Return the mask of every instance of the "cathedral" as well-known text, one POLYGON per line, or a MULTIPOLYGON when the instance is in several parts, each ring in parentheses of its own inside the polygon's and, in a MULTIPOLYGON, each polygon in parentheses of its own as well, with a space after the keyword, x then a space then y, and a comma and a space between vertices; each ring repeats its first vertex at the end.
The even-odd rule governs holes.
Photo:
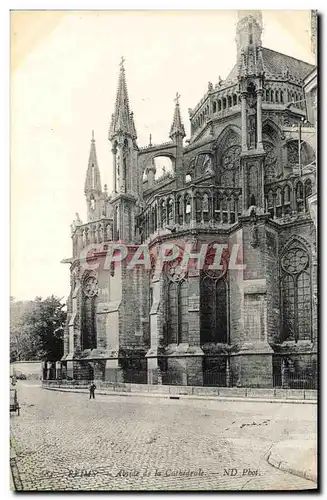
POLYGON ((124 59, 120 65, 117 95, 108 136, 112 159, 113 192, 102 186, 94 136, 92 136, 84 189, 87 207, 87 221, 76 218, 71 229, 72 257, 63 261, 70 265, 70 291, 67 304, 67 321, 64 337, 64 356, 56 365, 55 372, 45 368, 44 378, 154 384, 167 384, 196 386, 316 388, 317 364, 317 264, 315 204, 316 180, 316 66, 262 46, 262 12, 254 11, 239 11, 236 32, 237 59, 226 79, 208 84, 206 93, 189 112, 191 132, 187 141, 181 116, 179 95, 176 94, 168 142, 138 146, 136 129, 129 101, 124 59), (217 244, 223 247, 220 263, 214 270, 192 264, 181 266, 178 258, 166 262, 159 274, 153 267, 129 266, 128 259, 105 266, 103 262, 110 245, 118 241, 131 251, 141 246, 148 248, 151 258, 165 245, 172 243, 182 249, 191 245, 194 254, 199 254, 204 245, 210 250, 217 244), (84 248, 97 248, 89 262, 98 260, 97 265, 83 266, 80 257, 84 248), (167 158, 173 169, 159 172, 157 158, 167 158), (228 265, 234 247, 238 251, 236 267, 228 265))

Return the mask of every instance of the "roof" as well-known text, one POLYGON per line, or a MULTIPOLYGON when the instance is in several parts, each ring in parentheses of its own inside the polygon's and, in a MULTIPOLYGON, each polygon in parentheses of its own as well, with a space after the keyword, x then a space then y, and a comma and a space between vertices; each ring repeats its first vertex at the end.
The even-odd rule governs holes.
MULTIPOLYGON (((294 78, 303 80, 313 69, 314 65, 308 63, 287 55, 263 47, 262 50, 263 65, 266 76, 273 75, 280 75, 284 74, 288 71, 290 76, 294 78)), ((225 80, 226 81, 231 81, 237 79, 238 73, 238 64, 235 65, 225 80)))

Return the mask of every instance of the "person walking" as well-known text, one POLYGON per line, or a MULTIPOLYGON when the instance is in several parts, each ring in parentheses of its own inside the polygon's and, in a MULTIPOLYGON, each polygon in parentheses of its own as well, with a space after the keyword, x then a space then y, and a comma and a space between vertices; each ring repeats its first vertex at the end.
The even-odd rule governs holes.
POLYGON ((90 394, 89 400, 90 399, 92 398, 95 399, 95 391, 96 387, 93 381, 92 381, 89 388, 90 394))

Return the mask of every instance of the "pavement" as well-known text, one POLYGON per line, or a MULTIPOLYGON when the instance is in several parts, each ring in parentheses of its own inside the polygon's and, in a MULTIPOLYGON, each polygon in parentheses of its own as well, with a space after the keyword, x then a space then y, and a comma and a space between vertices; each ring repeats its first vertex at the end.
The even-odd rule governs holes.
POLYGON ((314 481, 287 472, 281 467, 272 466, 268 460, 274 460, 276 446, 283 442, 292 441, 301 448, 314 439, 316 431, 317 408, 315 404, 301 406, 301 411, 294 411, 294 404, 256 402, 204 400, 183 398, 178 400, 164 398, 112 396, 96 394, 95 400, 89 400, 88 394, 44 390, 37 384, 20 381, 18 387, 21 410, 20 416, 10 415, 11 433, 14 438, 16 457, 15 463, 19 477, 15 477, 19 491, 226 491, 317 490, 317 485, 314 481))
POLYGON ((273 446, 267 457, 268 463, 279 469, 317 483, 317 448, 316 441, 311 439, 303 440, 303 435, 302 438, 282 441, 273 446))

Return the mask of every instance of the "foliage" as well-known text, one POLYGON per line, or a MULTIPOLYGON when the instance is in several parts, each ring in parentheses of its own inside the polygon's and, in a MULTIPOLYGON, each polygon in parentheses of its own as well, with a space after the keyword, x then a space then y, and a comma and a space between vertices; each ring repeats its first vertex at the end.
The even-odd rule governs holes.
POLYGON ((63 309, 65 305, 60 298, 53 296, 43 299, 37 296, 34 301, 16 301, 11 296, 10 303, 10 358, 11 362, 19 360, 59 360, 63 354, 63 330, 66 320, 66 313, 63 309))

